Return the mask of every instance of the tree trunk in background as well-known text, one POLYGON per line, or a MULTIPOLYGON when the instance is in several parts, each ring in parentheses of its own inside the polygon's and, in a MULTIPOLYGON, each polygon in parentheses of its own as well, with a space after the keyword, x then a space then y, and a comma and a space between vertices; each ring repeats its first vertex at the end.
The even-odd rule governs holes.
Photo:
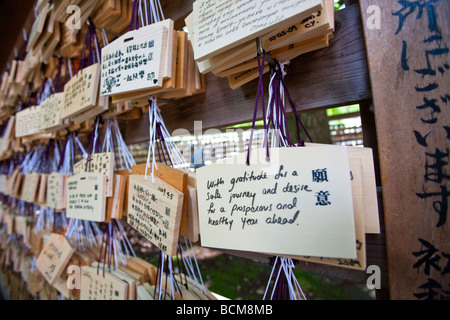
MULTIPOLYGON (((315 111, 299 113, 301 120, 312 139, 314 143, 332 144, 331 135, 328 122, 328 118, 325 110, 318 110, 315 111)), ((297 140, 295 119, 293 115, 288 115, 288 126, 292 141, 296 143, 298 142, 297 140)), ((301 134, 301 138, 305 140, 305 142, 310 142, 307 136, 302 129, 301 134)))

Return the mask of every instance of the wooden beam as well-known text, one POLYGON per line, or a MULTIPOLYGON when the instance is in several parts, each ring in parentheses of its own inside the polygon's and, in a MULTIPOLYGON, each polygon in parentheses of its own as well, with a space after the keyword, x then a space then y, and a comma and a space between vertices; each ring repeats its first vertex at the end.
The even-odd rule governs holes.
POLYGON ((388 263, 389 291, 391 300, 448 299, 450 276, 449 268, 450 238, 450 222, 448 218, 450 136, 448 129, 450 117, 448 96, 450 89, 448 58, 450 41, 450 27, 448 20, 450 1, 426 1, 426 13, 422 8, 411 6, 413 1, 369 0, 360 0, 373 92, 373 97, 380 161, 388 263))
MULTIPOLYGON (((351 104, 364 100, 371 100, 371 91, 367 65, 364 37, 362 32, 359 5, 353 5, 343 10, 336 12, 336 30, 328 48, 309 53, 292 60, 287 70, 286 84, 298 110, 316 109, 351 104)), ((226 78, 219 78, 211 74, 206 74, 206 92, 179 100, 177 104, 168 104, 160 108, 169 132, 182 128, 192 132, 194 128, 194 121, 202 121, 203 129, 215 128, 220 129, 230 125, 252 121, 256 94, 257 79, 235 90, 230 89, 226 78)), ((123 123, 123 129, 126 134, 126 140, 129 144, 148 141, 148 118, 144 115, 142 119, 123 123)), ((268 86, 269 76, 267 73, 264 78, 266 89, 268 86)), ((262 116, 260 111, 258 118, 262 116)))

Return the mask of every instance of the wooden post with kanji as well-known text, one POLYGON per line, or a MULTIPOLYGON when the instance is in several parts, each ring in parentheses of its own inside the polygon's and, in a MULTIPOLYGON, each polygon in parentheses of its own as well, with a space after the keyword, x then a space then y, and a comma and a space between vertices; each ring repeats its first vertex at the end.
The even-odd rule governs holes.
POLYGON ((449 21, 450 3, 444 0, 412 0, 402 1, 380 0, 361 0, 360 5, 365 36, 373 96, 378 137, 385 222, 390 299, 450 299, 450 223, 448 216, 448 207, 450 168, 449 164, 450 136, 450 67, 449 63, 450 27, 449 21))

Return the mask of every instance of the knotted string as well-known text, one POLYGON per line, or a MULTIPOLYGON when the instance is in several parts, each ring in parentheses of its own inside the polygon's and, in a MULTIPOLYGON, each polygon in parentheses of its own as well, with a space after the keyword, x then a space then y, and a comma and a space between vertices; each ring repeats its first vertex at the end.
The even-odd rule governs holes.
POLYGON ((271 125, 276 134, 280 134, 280 140, 277 147, 285 146, 289 147, 300 146, 304 146, 304 141, 301 137, 300 132, 300 125, 303 130, 312 143, 312 139, 302 122, 297 112, 296 107, 285 84, 284 78, 286 74, 284 70, 284 65, 276 61, 275 67, 271 69, 271 79, 269 87, 269 94, 270 94, 268 110, 268 127, 271 125), (287 118, 286 114, 285 97, 287 97, 290 105, 291 111, 295 118, 296 130, 298 141, 297 145, 293 142, 292 142, 288 128, 287 118))
POLYGON ((86 33, 83 45, 81 52, 80 61, 78 68, 77 73, 85 68, 90 66, 96 63, 100 63, 100 56, 99 52, 100 48, 95 26, 90 18, 87 20, 88 24, 88 30, 86 33), (86 67, 85 64, 86 52, 88 49, 88 58, 87 56, 88 61, 86 67))

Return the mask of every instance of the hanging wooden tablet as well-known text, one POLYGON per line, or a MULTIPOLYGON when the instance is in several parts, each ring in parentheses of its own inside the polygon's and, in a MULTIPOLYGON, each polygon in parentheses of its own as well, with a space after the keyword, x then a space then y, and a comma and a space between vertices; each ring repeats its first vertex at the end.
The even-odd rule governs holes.
POLYGON ((67 199, 66 216, 69 218, 99 222, 104 222, 105 220, 106 199, 105 194, 107 185, 106 176, 102 174, 86 172, 80 173, 68 178, 67 185, 67 199))
MULTIPOLYGON (((228 76, 228 79, 229 85, 231 89, 235 89, 259 77, 259 72, 258 67, 256 67, 251 69, 228 76)), ((270 71, 270 70, 269 66, 265 66, 263 73, 266 73, 270 71)))
POLYGON ((65 270, 65 268, 71 257, 74 251, 70 244, 65 237, 57 234, 52 234, 45 244, 39 256, 36 261, 36 266, 37 268, 48 283, 53 284, 57 281, 59 277, 65 270))
POLYGON ((27 52, 31 50, 39 38, 42 33, 44 32, 44 27, 47 16, 49 12, 50 4, 51 3, 47 2, 42 9, 39 14, 37 18, 34 22, 28 39, 26 50, 27 52))
POLYGON ((14 232, 14 221, 15 223, 14 215, 10 212, 6 212, 8 213, 4 214, 3 221, 6 227, 6 234, 9 235, 13 234, 14 232))
POLYGON ((33 50, 40 51, 42 52, 42 50, 47 41, 52 37, 54 30, 55 20, 54 16, 54 12, 53 10, 49 12, 48 17, 46 20, 42 35, 41 35, 36 43, 33 48, 33 50))
POLYGON ((33 173, 27 174, 24 177, 23 185, 21 195, 21 199, 27 202, 31 203, 35 202, 40 180, 40 176, 38 173, 34 172, 33 173))
POLYGON ((137 92, 114 95, 112 98, 113 103, 127 102, 136 102, 136 100, 140 99, 144 100, 144 104, 148 104, 148 95, 159 97, 163 96, 165 93, 181 97, 185 96, 186 85, 188 72, 187 67, 188 58, 187 53, 188 48, 187 45, 187 33, 182 31, 174 32, 174 43, 172 49, 173 54, 171 58, 172 68, 172 74, 171 78, 164 81, 161 88, 146 90, 141 90, 137 92), (128 100, 133 99, 132 101, 128 100))
MULTIPOLYGON (((322 48, 328 46, 328 35, 321 35, 316 37, 296 43, 292 43, 269 52, 268 53, 272 58, 282 62, 292 59, 302 54, 322 48)), ((235 74, 241 72, 258 67, 257 56, 249 59, 244 62, 231 67, 214 74, 217 76, 222 77, 235 74)))
POLYGON ((197 170, 199 213, 202 246, 224 248, 236 250, 265 252, 276 254, 287 254, 356 259, 354 219, 351 186, 348 177, 350 170, 347 149, 333 150, 326 148, 298 148, 271 148, 270 164, 266 162, 265 150, 252 151, 252 161, 255 165, 238 164, 214 165, 203 167, 197 170))
POLYGON ((184 194, 159 178, 154 176, 154 184, 150 175, 146 181, 145 176, 132 174, 129 180, 129 191, 127 220, 128 224, 139 232, 147 239, 160 249, 170 256, 175 256, 177 253, 178 240, 184 194))
POLYGON ((193 186, 188 185, 188 201, 187 205, 186 224, 186 229, 184 233, 185 237, 193 242, 199 242, 199 234, 198 209, 197 196, 197 192, 196 188, 192 187, 193 186))
POLYGON ((98 88, 100 77, 100 64, 94 64, 85 68, 75 75, 74 75, 72 79, 68 81, 64 87, 64 106, 61 112, 61 118, 64 119, 75 116, 96 105, 97 102, 98 88))
POLYGON ((35 269, 36 270, 31 270, 28 274, 27 290, 31 296, 35 296, 39 293, 41 284, 44 280, 39 270, 35 269))
POLYGON ((308 0, 300 1, 296 0, 286 1, 278 1, 267 3, 258 3, 238 1, 239 2, 232 1, 203 0, 194 2, 193 8, 194 16, 194 31, 195 37, 194 44, 195 60, 201 61, 215 55, 253 39, 266 34, 274 30, 290 25, 303 19, 323 8, 322 0, 308 0))
POLYGON ((11 195, 13 198, 20 199, 21 195, 24 178, 24 176, 19 170, 19 172, 17 175, 15 180, 14 181, 13 187, 11 195))
POLYGON ((113 192, 112 196, 107 198, 106 201, 106 207, 105 220, 103 220, 107 223, 111 222, 111 218, 113 218, 113 213, 114 215, 114 219, 117 209, 117 203, 119 196, 120 180, 121 180, 119 175, 114 174, 113 177, 113 192))
POLYGON ((130 276, 125 272, 121 270, 117 269, 115 269, 110 270, 111 274, 117 278, 128 284, 127 289, 128 287, 127 294, 127 300, 136 300, 136 293, 138 284, 140 284, 139 282, 130 276))
POLYGON ((165 64, 172 64, 168 59, 168 52, 172 55, 172 47, 166 47, 168 34, 173 39, 173 20, 165 20, 167 21, 146 26, 134 31, 130 31, 102 49, 101 93, 101 95, 112 95, 127 92, 133 92, 145 89, 158 88, 162 86, 164 77, 170 76, 171 73, 167 74, 168 68, 165 64))
POLYGON ((187 51, 186 49, 185 66, 185 73, 186 75, 184 80, 186 85, 181 89, 164 92, 159 93, 154 95, 161 99, 175 99, 183 97, 191 96, 194 92, 195 82, 195 72, 196 74, 195 62, 193 58, 193 53, 189 38, 186 43, 187 51))
POLYGON ((13 189, 14 183, 19 173, 19 168, 16 168, 10 176, 7 176, 5 184, 5 189, 4 194, 7 195, 11 195, 13 191, 13 189))
MULTIPOLYGON (((117 182, 116 186, 117 190, 113 199, 111 217, 114 219, 121 219, 126 212, 128 204, 128 189, 129 171, 125 169, 126 170, 118 170, 114 172, 117 182)), ((109 197, 107 201, 111 201, 109 197)))
POLYGON ((43 245, 43 231, 40 231, 38 232, 34 230, 32 230, 31 233, 31 239, 30 250, 32 254, 36 257, 38 257, 42 249, 43 245))
MULTIPOLYGON (((270 53, 273 58, 282 61, 288 61, 295 58, 300 55, 305 53, 323 48, 328 46, 328 35, 324 35, 307 41, 290 45, 284 48, 277 49, 270 53)), ((251 81, 259 77, 259 73, 257 65, 257 59, 253 61, 248 61, 245 63, 229 70, 225 70, 220 76, 226 76, 230 72, 244 69, 228 76, 229 87, 234 90, 251 81), (245 70, 248 67, 254 67, 250 69, 245 70)), ((269 65, 264 68, 264 74, 270 71, 269 65)))
POLYGON ((112 188, 113 190, 114 160, 114 153, 110 152, 105 153, 94 153, 90 156, 89 161, 86 157, 76 163, 73 168, 73 174, 75 175, 80 174, 85 172, 89 172, 99 174, 106 176, 107 186, 105 190, 104 189, 106 197, 111 197, 113 193, 112 188))
MULTIPOLYGON (((158 168, 154 171, 154 175, 170 185, 179 191, 183 193, 184 196, 182 204, 182 214, 180 226, 180 233, 184 234, 186 226, 186 221, 188 194, 188 173, 171 167, 162 163, 157 163, 158 168)), ((146 175, 146 164, 140 164, 132 167, 132 175, 146 175)), ((151 174, 152 170, 148 170, 148 174, 151 174)))
POLYGON ((64 92, 56 93, 50 96, 41 103, 41 107, 39 125, 40 130, 48 132, 52 132, 60 129, 64 127, 63 122, 61 118, 61 111, 63 107, 64 103, 64 92))
POLYGON ((47 183, 46 200, 47 207, 52 208, 59 210, 65 209, 66 205, 66 197, 65 188, 67 176, 56 172, 52 172, 54 173, 49 174, 47 179, 47 183))
POLYGON ((41 132, 39 129, 39 124, 41 115, 41 111, 40 106, 33 106, 26 109, 16 113, 15 136, 20 137, 29 136, 41 132))
MULTIPOLYGON (((273 31, 265 35, 261 38, 263 48, 268 52, 288 46, 294 43, 298 43, 330 33, 334 31, 334 4, 332 0, 326 0, 324 3, 324 9, 314 13, 303 19, 296 22, 295 24, 289 25, 281 29, 273 31)), ((255 54, 255 43, 253 39, 244 45, 241 50, 231 50, 210 59, 211 71, 216 74, 249 60, 253 59, 255 54)), ((281 61, 285 60, 277 59, 281 61)))
POLYGON ((7 180, 7 176, 5 174, 1 174, 0 177, 0 193, 5 193, 6 184, 7 180))
POLYGON ((122 280, 119 279, 108 271, 104 272, 102 271, 98 272, 98 267, 84 266, 81 269, 81 285, 80 300, 127 300, 128 284, 122 280))
POLYGON ((11 142, 15 137, 14 133, 15 121, 16 116, 10 116, 4 132, 3 134, 0 152, 0 156, 6 153, 9 149, 11 144, 11 142))

